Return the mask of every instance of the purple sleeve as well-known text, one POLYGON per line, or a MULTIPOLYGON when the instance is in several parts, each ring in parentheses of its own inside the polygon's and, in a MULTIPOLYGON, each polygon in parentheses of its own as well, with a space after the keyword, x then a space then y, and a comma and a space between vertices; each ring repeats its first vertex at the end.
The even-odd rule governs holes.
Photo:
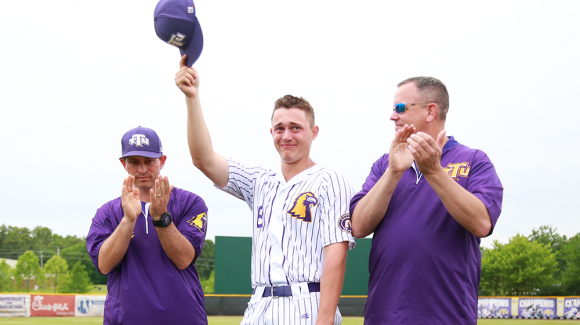
POLYGON ((183 203, 182 217, 180 223, 176 225, 178 230, 191 242, 197 254, 192 262, 193 265, 201 253, 206 235, 207 229, 207 215, 208 209, 202 198, 192 193, 188 192, 188 196, 183 203))
MULTIPOLYGON (((104 242, 113 232, 116 227, 117 227, 116 220, 111 214, 113 213, 110 204, 106 204, 97 210, 96 214, 92 221, 90 229, 86 239, 87 249, 92 261, 98 272, 104 275, 98 268, 98 258, 100 247, 104 242)), ((118 265, 112 269, 117 269, 118 265)))
POLYGON ((466 184, 466 190, 473 194, 484 203, 489 213, 492 225, 490 231, 487 236, 491 235, 501 212, 503 193, 503 187, 493 165, 486 154, 483 152, 478 150, 475 155, 473 161, 466 184))
POLYGON ((374 163, 372 167, 369 175, 363 185, 362 190, 355 194, 351 201, 350 206, 350 211, 351 217, 354 210, 359 201, 370 191, 382 176, 388 166, 388 154, 385 154, 374 163))

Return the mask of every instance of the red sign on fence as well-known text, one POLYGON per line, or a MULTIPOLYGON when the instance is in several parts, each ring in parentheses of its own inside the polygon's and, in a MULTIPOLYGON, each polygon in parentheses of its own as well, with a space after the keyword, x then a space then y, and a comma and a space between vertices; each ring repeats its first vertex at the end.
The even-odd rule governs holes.
POLYGON ((40 316, 44 317, 49 316, 74 316, 75 296, 73 295, 31 295, 31 316, 40 316))

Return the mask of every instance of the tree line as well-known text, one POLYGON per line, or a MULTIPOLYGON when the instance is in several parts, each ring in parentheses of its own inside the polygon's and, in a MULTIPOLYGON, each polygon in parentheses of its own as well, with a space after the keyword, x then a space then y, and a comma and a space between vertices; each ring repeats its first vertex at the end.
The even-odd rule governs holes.
MULTIPOLYGON (((84 237, 68 236, 64 237, 54 233, 49 228, 39 226, 32 229, 1 225, 0 230, 0 292, 6 292, 22 290, 28 291, 31 279, 40 287, 54 288, 55 292, 64 293, 68 292, 83 293, 93 285, 106 284, 107 277, 100 274, 96 269, 88 253, 84 237), (12 269, 3 259, 9 259, 18 260, 16 267, 12 269)), ((202 252, 196 261, 195 265, 206 294, 213 291, 214 243, 210 240, 206 240, 202 252)))
POLYGON ((532 235, 524 236, 519 234, 511 238, 507 244, 503 244, 495 240, 490 248, 480 248, 482 255, 482 270, 479 291, 480 296, 527 296, 531 295, 544 296, 567 296, 580 295, 580 233, 568 238, 557 233, 557 228, 546 225, 532 230, 532 235))

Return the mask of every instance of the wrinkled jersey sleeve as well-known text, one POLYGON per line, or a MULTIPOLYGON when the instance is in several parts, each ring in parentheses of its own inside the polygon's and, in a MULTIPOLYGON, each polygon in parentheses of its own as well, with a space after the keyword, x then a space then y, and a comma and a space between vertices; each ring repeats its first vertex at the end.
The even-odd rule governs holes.
POLYGON ((323 247, 335 243, 347 241, 350 250, 354 248, 356 244, 352 235, 349 209, 350 203, 353 193, 352 187, 343 175, 339 173, 332 171, 325 176, 329 178, 324 185, 326 187, 324 191, 319 191, 319 194, 325 193, 323 210, 321 208, 321 228, 323 247))
POLYGON ((191 262, 194 263, 201 254, 207 231, 208 219, 207 212, 208 214, 208 209, 203 199, 200 197, 190 192, 187 192, 188 194, 184 202, 181 202, 182 206, 182 211, 181 220, 177 227, 181 234, 189 240, 193 246, 196 252, 195 259, 191 262))
MULTIPOLYGON (((101 246, 105 241, 114 231, 117 225, 112 223, 114 222, 113 210, 110 203, 107 203, 97 210, 96 214, 92 221, 90 229, 86 239, 87 249, 92 261, 98 272, 104 275, 100 270, 98 266, 98 257, 101 246)), ((117 268, 119 265, 118 263, 111 271, 117 268)))
POLYGON ((494 167, 487 155, 478 149, 475 154, 469 175, 466 185, 466 190, 471 193, 483 202, 489 213, 492 226, 487 236, 491 235, 501 212, 503 195, 503 187, 501 183, 494 167))
POLYGON ((358 203, 374 186, 382 176, 388 166, 388 154, 385 154, 374 163, 371 169, 370 173, 362 187, 362 190, 355 194, 351 201, 350 206, 350 213, 351 216, 355 208, 358 203))
POLYGON ((227 185, 223 188, 221 190, 245 201, 251 209, 253 208, 254 190, 254 185, 255 187, 257 177, 265 173, 266 169, 259 167, 248 167, 229 158, 228 157, 229 173, 229 180, 227 185))

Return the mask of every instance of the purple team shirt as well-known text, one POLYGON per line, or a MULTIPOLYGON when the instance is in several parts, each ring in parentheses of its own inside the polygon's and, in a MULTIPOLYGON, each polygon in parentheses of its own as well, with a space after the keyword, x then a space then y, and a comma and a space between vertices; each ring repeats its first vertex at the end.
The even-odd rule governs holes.
MULTIPOLYGON (((463 227, 450 215, 440 199, 424 177, 419 178, 414 168, 409 168, 398 183, 383 219, 374 231, 369 261, 369 288, 367 304, 365 310, 365 324, 476 324, 478 291, 481 270, 480 239, 473 235, 463 227)), ((503 188, 492 163, 484 152, 461 145, 451 136, 442 151, 441 164, 460 185, 483 202, 490 215, 493 231, 501 211, 503 188)), ((380 178, 388 167, 389 158, 387 153, 375 162, 362 190, 354 196, 351 202, 351 214, 360 199, 364 197, 380 178)))
MULTIPOLYGON (((194 266, 195 260, 184 270, 177 269, 163 249, 149 213, 146 222, 143 213, 137 218, 132 239, 124 258, 108 275, 107 285, 108 289, 105 305, 104 324, 195 324, 208 324, 204 306, 204 296, 197 272, 194 266)), ((192 244, 196 252, 196 259, 201 254, 207 226, 207 208, 203 200, 195 194, 175 187, 170 196, 168 208, 176 227, 192 244)), ((98 271, 98 254, 101 246, 121 222, 123 215, 120 197, 105 204, 98 210, 93 220, 87 239, 87 247, 92 260, 98 271)), ((141 207, 145 212, 145 202, 141 207)))

